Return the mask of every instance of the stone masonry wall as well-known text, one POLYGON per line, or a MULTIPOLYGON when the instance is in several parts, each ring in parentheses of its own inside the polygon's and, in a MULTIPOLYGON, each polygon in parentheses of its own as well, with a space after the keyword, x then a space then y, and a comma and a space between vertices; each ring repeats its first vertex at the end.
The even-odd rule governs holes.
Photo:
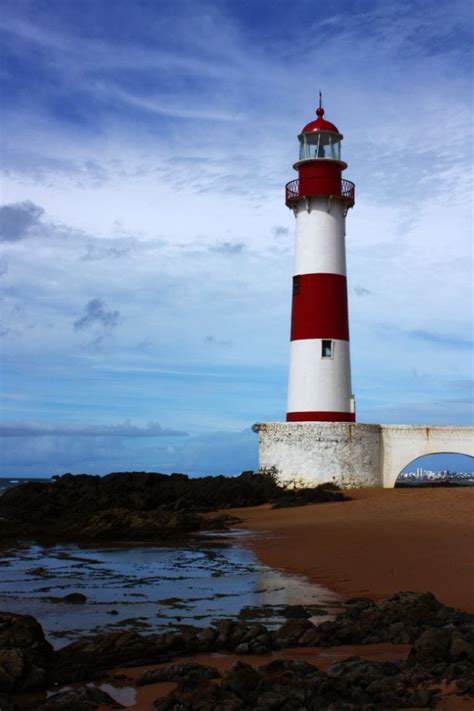
POLYGON ((275 468, 280 483, 292 487, 311 486, 330 481, 344 488, 374 486, 393 487, 400 471, 414 459, 425 454, 440 452, 462 453, 474 456, 474 427, 446 426, 375 425, 354 423, 293 422, 289 423, 263 423, 258 425, 260 469, 275 468))

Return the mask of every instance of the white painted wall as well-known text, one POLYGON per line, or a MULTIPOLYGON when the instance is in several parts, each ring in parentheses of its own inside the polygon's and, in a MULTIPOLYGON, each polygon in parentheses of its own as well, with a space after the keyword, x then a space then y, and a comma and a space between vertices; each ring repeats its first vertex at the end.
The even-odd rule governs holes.
POLYGON ((400 471, 414 459, 425 454, 441 452, 455 452, 474 456, 474 427, 462 426, 371 425, 355 423, 292 422, 288 423, 265 423, 259 425, 259 441, 260 469, 276 467, 280 483, 291 487, 313 486, 330 480, 345 488, 371 486, 393 487, 400 471))
POLYGON ((334 412, 351 412, 351 379, 349 341, 333 340, 333 358, 321 358, 322 339, 302 339, 293 341, 290 345, 290 358, 287 412, 325 411, 334 412))
POLYGON ((332 423, 299 422, 295 423, 272 423, 260 424, 259 434, 260 442, 260 469, 276 467, 279 480, 282 484, 290 486, 314 486, 321 483, 331 481, 343 487, 360 486, 382 486, 379 439, 380 427, 376 425, 362 425, 350 423, 332 423))
POLYGON ((346 276, 345 239, 345 227, 344 204, 338 199, 331 200, 326 197, 318 197, 299 201, 295 209, 296 227, 294 274, 331 273, 346 276))

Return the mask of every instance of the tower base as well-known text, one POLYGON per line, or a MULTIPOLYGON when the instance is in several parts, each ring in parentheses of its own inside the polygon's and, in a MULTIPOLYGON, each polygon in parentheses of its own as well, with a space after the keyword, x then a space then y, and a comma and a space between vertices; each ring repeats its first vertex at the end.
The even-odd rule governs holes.
POLYGON ((440 452, 452 452, 474 456, 474 426, 424 426, 367 424, 340 422, 289 422, 285 423, 262 423, 254 426, 254 430, 259 432, 259 470, 274 470, 280 484, 290 487, 314 486, 327 482, 332 482, 344 488, 365 487, 393 487, 401 470, 417 457, 440 452))

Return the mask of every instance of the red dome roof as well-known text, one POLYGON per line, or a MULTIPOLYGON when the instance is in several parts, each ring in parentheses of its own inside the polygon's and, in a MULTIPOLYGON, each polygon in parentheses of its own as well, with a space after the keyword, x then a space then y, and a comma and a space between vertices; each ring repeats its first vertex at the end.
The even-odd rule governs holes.
POLYGON ((309 123, 302 129, 302 133, 312 132, 319 131, 328 131, 340 134, 336 126, 330 122, 326 121, 323 117, 325 112, 323 108, 320 105, 316 111, 317 119, 309 123))

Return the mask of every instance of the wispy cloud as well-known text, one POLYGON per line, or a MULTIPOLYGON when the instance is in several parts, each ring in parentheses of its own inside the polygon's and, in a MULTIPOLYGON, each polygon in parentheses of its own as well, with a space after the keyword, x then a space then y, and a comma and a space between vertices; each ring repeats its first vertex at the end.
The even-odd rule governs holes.
POLYGON ((121 424, 105 425, 69 425, 65 426, 57 425, 48 425, 40 423, 10 423, 0 424, 0 437, 65 437, 107 437, 140 438, 169 437, 167 436, 180 437, 186 436, 189 434, 181 430, 176 430, 169 428, 163 428, 158 422, 150 422, 144 426, 136 426, 127 421, 121 424))
POLYGON ((83 316, 74 321, 73 326, 76 331, 98 326, 107 329, 114 328, 120 323, 120 312, 117 310, 107 310, 106 306, 102 299, 98 298, 93 298, 85 305, 85 312, 83 316))
POLYGON ((233 255, 240 254, 244 250, 245 246, 243 242, 237 242, 223 241, 209 247, 209 251, 218 253, 222 254, 233 255))
POLYGON ((30 201, 24 201, 22 202, 0 206, 0 241, 7 242, 16 242, 26 238, 31 234, 32 228, 38 225, 44 212, 42 208, 30 201))
POLYGON ((414 338, 422 341, 437 345, 441 347, 453 349, 465 349, 472 351, 474 347, 474 341, 471 339, 466 339, 450 336, 451 335, 437 332, 433 332, 421 330, 410 331, 409 335, 414 338))

